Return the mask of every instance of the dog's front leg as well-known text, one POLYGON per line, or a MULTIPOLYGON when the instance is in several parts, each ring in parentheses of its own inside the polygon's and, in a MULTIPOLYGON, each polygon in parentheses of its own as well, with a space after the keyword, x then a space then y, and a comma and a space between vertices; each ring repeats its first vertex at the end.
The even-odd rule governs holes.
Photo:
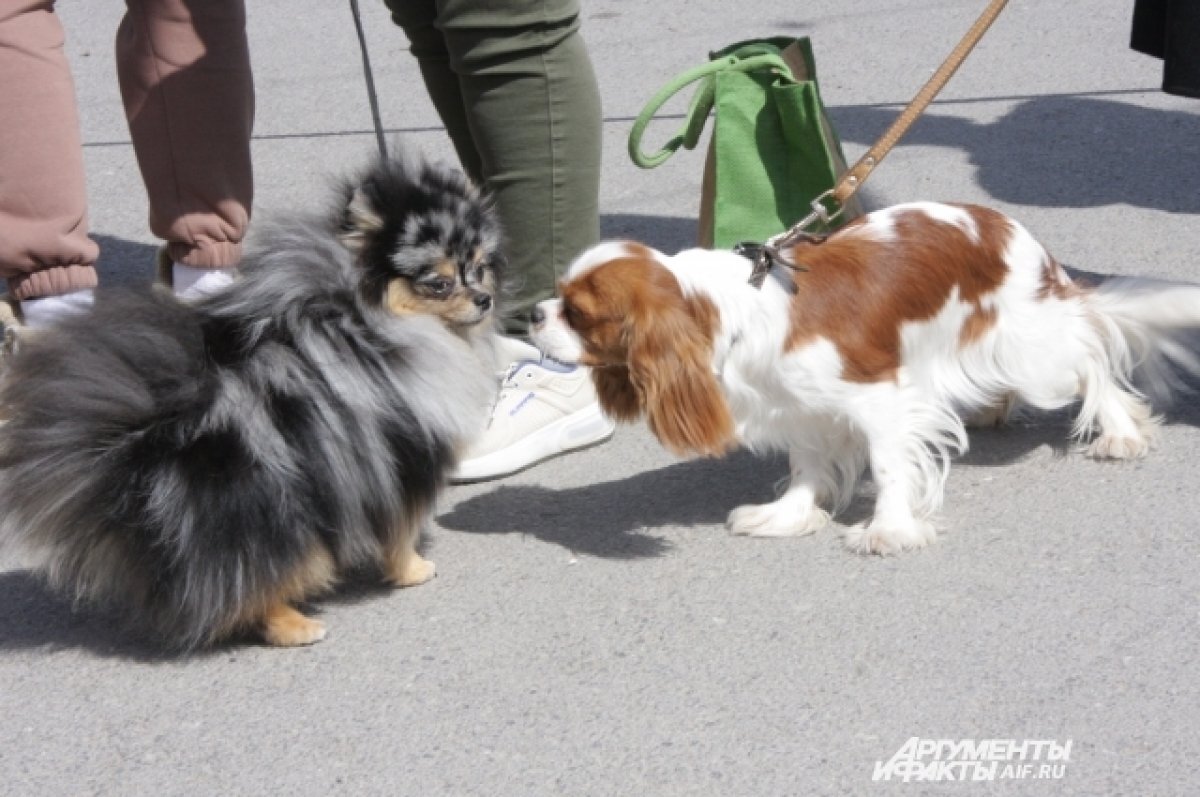
POLYGON ((906 418, 898 417, 889 421, 884 418, 867 430, 868 449, 872 474, 878 490, 873 519, 865 526, 859 525, 848 529, 845 542, 850 548, 861 553, 894 554, 904 550, 924 547, 937 537, 934 528, 928 520, 919 516, 914 506, 917 497, 925 494, 931 472, 937 474, 937 468, 927 447, 911 430, 906 418), (930 458, 927 462, 918 461, 922 457, 930 458))
POLYGON ((393 537, 385 553, 384 574, 387 581, 398 587, 408 587, 420 585, 432 579, 436 572, 436 564, 424 558, 415 550, 421 527, 428 521, 405 518, 394 532, 393 537))
POLYGON ((261 627, 261 634, 267 643, 274 646, 290 647, 309 645, 324 639, 326 635, 326 628, 322 622, 306 616, 285 602, 277 601, 268 607, 263 616, 261 627))
POLYGON ((813 533, 829 523, 829 513, 817 506, 819 500, 828 500, 827 472, 828 460, 817 452, 805 450, 792 450, 789 454, 791 478, 788 488, 776 501, 766 504, 741 506, 731 512, 726 524, 730 532, 736 535, 767 537, 800 536, 813 533))

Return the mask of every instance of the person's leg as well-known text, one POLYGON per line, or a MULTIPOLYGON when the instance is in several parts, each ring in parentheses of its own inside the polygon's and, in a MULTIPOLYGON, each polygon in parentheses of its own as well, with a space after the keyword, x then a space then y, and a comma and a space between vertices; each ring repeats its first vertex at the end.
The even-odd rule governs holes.
POLYGON ((524 335, 528 313, 536 302, 553 296, 556 280, 570 260, 599 239, 598 201, 602 123, 600 96, 593 68, 579 30, 578 0, 507 0, 484 9, 469 0, 436 0, 436 19, 429 20, 429 4, 389 0, 393 16, 409 36, 428 89, 468 173, 478 169, 486 188, 495 196, 506 238, 513 293, 507 301, 507 332, 524 335))
POLYGON ((1200 4, 1189 2, 1171 2, 1167 0, 1135 0, 1130 45, 1133 50, 1164 60, 1162 91, 1167 93, 1200 98, 1200 4))
POLYGON ((64 33, 50 0, 25 0, 0 4, 0 121, 0 277, 7 279, 9 296, 21 301, 27 312, 42 306, 37 300, 89 291, 98 283, 94 266, 99 246, 87 236, 87 209, 80 130, 72 77, 63 49, 64 33))
POLYGON ((1136 51, 1159 58, 1164 56, 1167 22, 1167 0, 1136 0, 1134 4, 1130 47, 1136 51))
POLYGON ((394 23, 402 28, 410 43, 410 51, 418 63, 428 96, 433 103, 451 140, 463 169, 473 181, 482 186, 486 181, 480 157, 469 122, 459 75, 452 68, 445 37, 435 25, 438 11, 435 0, 384 0, 394 23))
POLYGON ((1185 97, 1200 98, 1200 4, 1183 0, 1174 0, 1169 5, 1168 30, 1164 47, 1164 68, 1163 91, 1185 97))
MULTIPOLYGON (((505 236, 509 270, 506 331, 514 336, 526 335, 528 313, 535 303, 553 295, 557 278, 573 257, 599 240, 598 199, 602 121, 598 85, 579 30, 578 0, 503 0, 483 9, 468 0, 387 0, 395 21, 405 29, 428 90, 466 170, 495 197, 505 236)), ((486 430, 469 448, 454 480, 475 481, 504 475, 551 456, 605 440, 613 433, 613 423, 602 415, 587 371, 542 360, 538 350, 514 338, 501 338, 496 345, 502 382, 486 430)))
POLYGON ((252 201, 250 142, 254 111, 254 92, 246 34, 244 0, 127 0, 127 12, 119 27, 116 42, 118 76, 133 144, 149 199, 150 230, 167 242, 167 255, 176 265, 176 274, 203 278, 205 270, 228 270, 239 263, 252 201))

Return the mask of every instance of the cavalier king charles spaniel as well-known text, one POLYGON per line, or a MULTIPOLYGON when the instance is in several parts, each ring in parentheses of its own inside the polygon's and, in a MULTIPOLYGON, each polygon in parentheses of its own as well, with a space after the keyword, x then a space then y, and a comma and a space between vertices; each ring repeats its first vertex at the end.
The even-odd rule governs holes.
POLYGON ((1146 395, 1178 384, 1174 366, 1200 371, 1184 340, 1200 324, 1200 287, 1141 279, 1110 279, 1093 288, 1075 282, 1024 227, 998 212, 977 206, 913 202, 870 213, 824 239, 805 239, 782 254, 792 268, 776 265, 760 290, 748 283, 753 263, 734 252, 691 249, 670 257, 638 243, 607 241, 582 254, 568 269, 559 298, 541 302, 533 313, 533 340, 550 358, 590 366, 601 404, 615 419, 633 420, 644 414, 658 441, 680 454, 719 455, 739 445, 788 451, 791 481, 777 501, 734 509, 726 524, 735 535, 800 536, 816 531, 849 502, 862 471, 868 466, 877 488, 873 519, 847 531, 847 546, 857 551, 885 554, 924 546, 936 538, 929 517, 940 504, 951 455, 967 449, 967 424, 1000 424, 1018 404, 1049 411, 1080 402, 1074 433, 1094 458, 1127 459, 1145 455, 1158 425, 1146 395))

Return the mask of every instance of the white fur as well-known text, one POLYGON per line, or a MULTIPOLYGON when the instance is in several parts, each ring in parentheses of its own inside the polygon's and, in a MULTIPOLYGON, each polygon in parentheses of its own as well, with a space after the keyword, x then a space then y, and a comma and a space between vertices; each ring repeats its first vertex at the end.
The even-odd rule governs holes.
MULTIPOLYGON (((1147 453, 1157 421, 1132 379, 1135 371, 1154 388, 1170 381, 1170 361, 1197 370, 1195 359, 1174 337, 1181 328, 1200 327, 1200 287, 1121 279, 1094 289, 1040 297, 1048 253, 1023 227, 1012 221, 1003 257, 1009 271, 999 288, 981 299, 981 308, 996 311, 996 323, 976 341, 960 346, 960 332, 975 306, 961 300, 956 289, 933 319, 903 325, 901 367, 895 379, 866 384, 843 379, 843 363, 834 342, 821 338, 786 352, 791 296, 778 280, 768 279, 760 290, 749 285, 750 262, 729 252, 694 249, 656 258, 677 278, 685 294, 702 294, 716 305, 721 316, 712 363, 737 426, 739 441, 753 448, 787 450, 792 477, 782 496, 770 504, 736 508, 727 519, 732 533, 755 536, 801 535, 813 532, 850 501, 862 470, 868 463, 878 491, 873 519, 847 532, 847 545, 860 552, 887 553, 924 546, 936 538, 929 517, 940 506, 950 458, 968 447, 963 418, 977 416, 996 423, 1017 403, 1050 410, 1082 400, 1074 434, 1090 441, 1091 456, 1126 459, 1147 453)), ((981 240, 975 220, 959 207, 918 202, 878 212, 844 234, 894 242, 898 211, 918 211, 932 224, 958 225, 976 245, 981 240)), ((532 331, 534 342, 552 357, 573 363, 583 353, 583 344, 561 317, 557 299, 542 303, 547 319, 532 331)), ((584 254, 568 271, 568 280, 628 251, 622 243, 606 243, 584 254)), ((1055 265, 1058 284, 1068 286, 1071 280, 1055 265)))
POLYGON ((538 348, 552 358, 565 363, 577 363, 583 355, 582 341, 565 323, 562 315, 560 299, 552 299, 540 302, 538 306, 548 319, 538 326, 539 331, 535 341, 538 348))

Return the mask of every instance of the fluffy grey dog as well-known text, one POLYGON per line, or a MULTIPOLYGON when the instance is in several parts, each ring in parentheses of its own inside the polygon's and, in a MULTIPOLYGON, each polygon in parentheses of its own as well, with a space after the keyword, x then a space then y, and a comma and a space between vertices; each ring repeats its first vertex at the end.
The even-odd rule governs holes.
POLYGON ((458 172, 423 163, 386 161, 345 184, 335 211, 325 217, 293 218, 262 227, 232 286, 192 306, 162 291, 100 293, 93 311, 63 323, 30 343, 16 356, 0 397, 9 422, 0 429, 0 542, 20 546, 56 587, 84 600, 116 604, 181 648, 194 648, 248 630, 277 645, 309 644, 323 638, 325 628, 293 605, 328 588, 347 568, 376 567, 395 586, 423 584, 435 569, 415 551, 415 541, 461 445, 480 428, 494 383, 489 347, 500 264, 498 225, 487 199, 458 172))

